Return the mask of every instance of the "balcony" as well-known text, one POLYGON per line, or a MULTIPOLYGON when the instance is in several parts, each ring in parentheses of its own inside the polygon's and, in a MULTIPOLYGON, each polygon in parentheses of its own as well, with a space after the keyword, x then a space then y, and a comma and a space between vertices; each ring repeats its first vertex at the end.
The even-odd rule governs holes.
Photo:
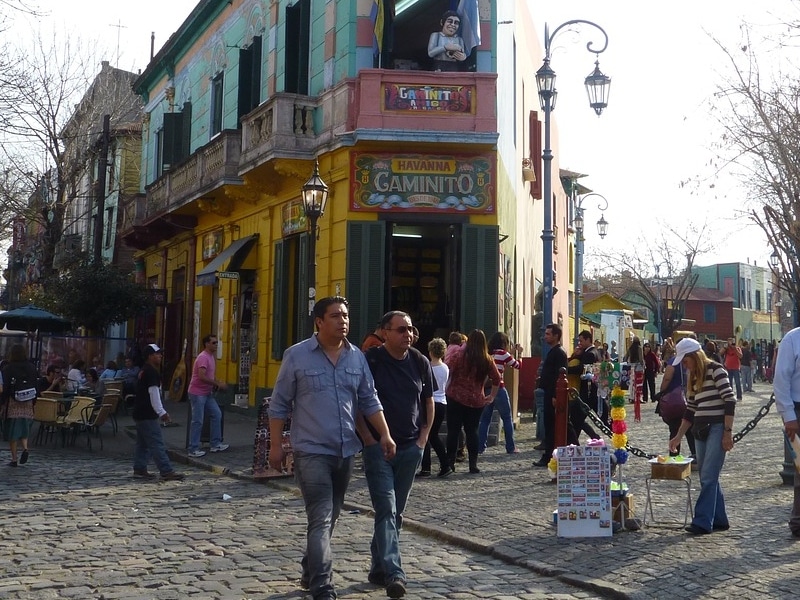
POLYGON ((239 130, 225 130, 207 144, 194 152, 191 156, 154 182, 146 190, 146 202, 140 223, 176 210, 200 198, 212 198, 221 194, 224 185, 242 185, 242 180, 238 175, 241 152, 241 136, 239 130))
POLYGON ((242 118, 242 137, 240 173, 244 173, 277 158, 290 158, 313 159, 318 146, 318 142, 314 124, 314 111, 318 103, 316 99, 295 94, 278 93, 242 118))
POLYGON ((348 143, 354 143, 360 140, 373 140, 494 145, 497 139, 496 86, 497 75, 493 73, 409 71, 397 70, 366 69, 359 72, 358 76, 321 95, 322 125, 319 143, 336 146, 346 142, 348 134, 354 137, 348 143))

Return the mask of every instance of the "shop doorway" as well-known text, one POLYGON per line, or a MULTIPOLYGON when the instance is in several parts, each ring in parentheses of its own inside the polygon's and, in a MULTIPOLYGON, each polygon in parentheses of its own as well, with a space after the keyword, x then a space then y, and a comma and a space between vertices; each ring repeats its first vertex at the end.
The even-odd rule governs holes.
POLYGON ((427 355, 427 343, 436 336, 446 339, 449 333, 457 328, 457 308, 459 279, 458 250, 460 231, 459 225, 402 223, 394 222, 388 224, 388 236, 389 287, 387 297, 389 304, 386 310, 400 310, 408 313, 421 334, 415 347, 427 355))

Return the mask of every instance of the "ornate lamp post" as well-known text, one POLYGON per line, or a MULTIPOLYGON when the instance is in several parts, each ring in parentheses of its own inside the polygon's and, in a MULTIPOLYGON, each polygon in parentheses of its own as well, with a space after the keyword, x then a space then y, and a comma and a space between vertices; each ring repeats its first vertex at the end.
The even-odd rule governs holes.
MULTIPOLYGON (((575 214, 573 222, 576 232, 576 239, 575 286, 575 304, 574 343, 577 347, 580 330, 580 316, 582 312, 582 288, 584 244, 584 201, 590 197, 596 197, 600 199, 597 208, 601 211, 605 211, 608 207, 608 202, 605 197, 597 193, 591 192, 575 200, 575 214)), ((609 224, 604 218, 603 212, 596 224, 599 236, 604 239, 607 234, 609 224)))
MULTIPOLYGON (((555 105, 557 93, 555 86, 556 74, 550 66, 552 41, 564 27, 577 24, 585 24, 596 28, 603 36, 603 46, 595 50, 593 42, 587 42, 586 49, 597 56, 606 50, 608 43, 608 36, 600 26, 590 21, 579 19, 563 22, 550 34, 549 27, 545 24, 544 41, 545 54, 542 67, 536 72, 537 87, 544 116, 543 180, 544 220, 542 236, 543 244, 543 304, 542 337, 545 328, 553 319, 553 258, 554 236, 552 218, 552 177, 551 166, 553 158, 550 135, 550 117, 555 105)), ((599 71, 599 61, 596 59, 594 71, 584 80, 588 95, 590 107, 599 115, 606 109, 611 79, 599 71)), ((542 356, 546 356, 547 345, 542 343, 542 356)))
POLYGON ((304 213, 309 222, 308 277, 308 336, 314 335, 314 328, 313 309, 315 304, 316 290, 316 242, 318 238, 318 220, 324 213, 329 193, 327 184, 320 178, 318 160, 315 159, 314 169, 310 178, 302 187, 302 196, 304 213))

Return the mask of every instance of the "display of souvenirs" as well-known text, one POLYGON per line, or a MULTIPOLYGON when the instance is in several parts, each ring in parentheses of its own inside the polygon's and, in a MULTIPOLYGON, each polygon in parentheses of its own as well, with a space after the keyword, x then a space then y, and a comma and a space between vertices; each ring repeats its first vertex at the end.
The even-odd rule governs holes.
POLYGON ((612 518, 610 452, 605 445, 559 447, 555 452, 557 479, 557 529, 559 537, 599 537, 612 535, 612 518))

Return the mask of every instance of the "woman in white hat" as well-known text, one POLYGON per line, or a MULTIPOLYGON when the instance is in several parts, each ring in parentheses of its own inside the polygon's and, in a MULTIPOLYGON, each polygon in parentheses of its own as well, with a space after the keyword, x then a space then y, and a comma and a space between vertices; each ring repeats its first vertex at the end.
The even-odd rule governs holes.
POLYGON ((708 358, 697 340, 685 337, 676 346, 675 365, 681 364, 688 371, 687 386, 687 407, 677 434, 670 442, 670 451, 676 451, 686 431, 691 427, 694 435, 700 474, 701 489, 696 504, 692 522, 685 530, 692 535, 705 534, 729 529, 729 522, 719 478, 727 452, 733 448, 732 433, 736 399, 729 382, 727 372, 721 364, 708 358))

